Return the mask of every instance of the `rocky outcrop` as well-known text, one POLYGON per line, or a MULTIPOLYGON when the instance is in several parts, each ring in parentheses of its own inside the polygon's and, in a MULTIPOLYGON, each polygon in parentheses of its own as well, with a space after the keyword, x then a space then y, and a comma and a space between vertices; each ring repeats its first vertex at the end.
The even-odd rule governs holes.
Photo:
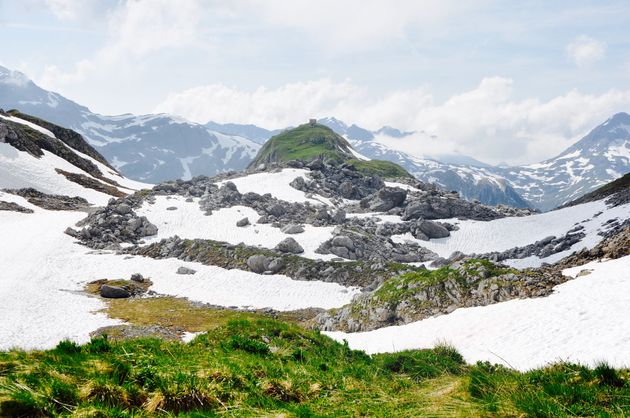
POLYGON ((324 312, 317 316, 312 325, 323 330, 340 330, 350 332, 366 331, 393 325, 401 325, 430 317, 449 313, 460 307, 483 306, 517 298, 526 298, 546 296, 551 293, 554 286, 569 279, 553 269, 541 269, 520 271, 483 260, 465 259, 434 271, 420 270, 403 273, 386 281, 376 290, 360 294, 348 305, 340 309, 324 312))
POLYGON ((118 247, 120 243, 138 243, 142 238, 157 234, 158 228, 148 221, 146 217, 137 215, 133 208, 139 206, 142 200, 137 196, 130 196, 123 199, 110 199, 108 205, 93 212, 88 217, 77 224, 80 229, 68 228, 65 232, 91 248, 100 249, 118 247))
POLYGON ((409 270, 416 270, 413 266, 399 264, 389 260, 326 261, 309 259, 297 255, 249 246, 242 245, 236 245, 210 240, 186 240, 175 236, 149 245, 126 248, 121 252, 128 254, 145 256, 158 259, 172 258, 230 269, 239 269, 257 273, 282 274, 296 280, 310 281, 314 280, 339 283, 345 286, 355 286, 369 290, 373 290, 392 275, 392 271, 397 271, 403 268, 409 270))
POLYGON ((26 208, 14 202, 12 202, 0 201, 0 211, 10 211, 29 214, 34 212, 32 209, 26 208))
POLYGON ((510 259, 522 259, 532 256, 536 256, 541 258, 545 258, 557 253, 568 250, 575 244, 580 242, 585 236, 584 227, 579 225, 570 230, 564 235, 560 237, 550 236, 523 247, 516 247, 500 252, 495 252, 483 254, 471 254, 472 257, 476 257, 488 259, 497 262, 510 259))
POLYGON ((12 189, 4 190, 5 192, 24 197, 29 203, 47 210, 56 210, 60 211, 67 210, 69 211, 84 210, 91 206, 86 199, 79 197, 72 197, 60 195, 52 195, 43 193, 32 188, 26 188, 22 189, 12 189))
POLYGON ((349 228, 338 228, 335 232, 335 236, 321 244, 315 252, 319 254, 333 254, 341 258, 353 260, 390 261, 407 263, 431 260, 437 257, 434 253, 422 247, 415 243, 398 243, 393 241, 389 238, 384 236, 359 233, 349 228))

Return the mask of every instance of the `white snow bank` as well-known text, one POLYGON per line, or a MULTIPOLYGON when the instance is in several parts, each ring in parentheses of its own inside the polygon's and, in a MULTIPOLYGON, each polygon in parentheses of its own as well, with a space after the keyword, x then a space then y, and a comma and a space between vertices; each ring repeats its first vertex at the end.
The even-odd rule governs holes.
POLYGON ((574 278, 581 270, 592 269, 592 273, 575 279, 556 287, 553 294, 544 298, 515 300, 482 307, 458 309, 450 314, 431 318, 402 326, 384 328, 369 332, 349 334, 340 332, 330 332, 326 334, 337 340, 347 340, 351 348, 364 350, 369 353, 391 352, 408 349, 433 347, 437 342, 446 342, 455 346, 468 362, 487 361, 505 364, 521 371, 546 365, 553 362, 567 361, 593 365, 600 361, 606 361, 615 367, 630 367, 630 317, 628 311, 630 304, 630 255, 620 259, 593 263, 567 270, 563 273, 574 278))
POLYGON ((395 242, 413 241, 443 257, 448 257, 457 250, 467 254, 502 251, 515 247, 525 246, 549 236, 563 236, 578 224, 584 226, 585 237, 569 249, 544 259, 534 257, 518 260, 507 260, 506 263, 518 268, 537 266, 544 262, 553 263, 577 250, 584 248, 591 248, 601 241, 602 237, 597 234, 608 220, 620 217, 625 218, 630 211, 630 204, 613 207, 609 209, 603 201, 596 201, 545 213, 522 217, 509 217, 486 222, 469 220, 462 221, 454 219, 441 220, 459 225, 459 230, 451 232, 450 237, 425 241, 418 240, 409 233, 391 236, 395 242), (595 217, 598 212, 603 213, 595 217))
POLYGON ((152 242, 177 235, 182 238, 195 239, 208 239, 236 244, 243 243, 247 245, 273 248, 280 242, 288 237, 292 237, 306 250, 301 256, 316 259, 329 259, 335 256, 316 254, 315 250, 325 241, 331 239, 334 227, 315 227, 311 225, 304 225, 305 231, 299 234, 288 235, 281 232, 280 228, 276 228, 269 224, 254 224, 260 216, 254 209, 243 206, 236 206, 213 211, 212 215, 206 216, 199 206, 199 199, 195 199, 191 202, 186 202, 186 198, 179 196, 168 197, 164 196, 157 196, 154 204, 145 203, 137 212, 139 216, 145 216, 158 227, 158 234, 146 240, 152 242), (249 218, 251 225, 244 227, 236 227, 237 221, 245 217, 249 218), (166 210, 174 206, 177 210, 166 210))
POLYGON ((238 190, 241 194, 252 192, 262 195, 268 193, 280 200, 291 202, 303 203, 308 202, 312 204, 333 206, 332 202, 328 199, 314 194, 312 198, 307 197, 305 193, 294 188, 290 184, 296 177, 303 177, 307 182, 311 181, 305 175, 311 171, 303 169, 284 169, 281 171, 272 173, 268 172, 257 173, 216 183, 219 187, 229 181, 233 182, 236 186, 238 190))
POLYGON ((409 191, 414 191, 418 192, 419 190, 415 187, 403 183, 384 181, 386 182, 384 182, 387 187, 395 187, 403 189, 409 191))

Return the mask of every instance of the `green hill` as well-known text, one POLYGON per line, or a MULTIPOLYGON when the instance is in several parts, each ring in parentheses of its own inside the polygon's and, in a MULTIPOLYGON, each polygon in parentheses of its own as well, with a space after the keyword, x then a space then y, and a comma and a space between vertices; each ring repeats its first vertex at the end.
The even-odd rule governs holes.
POLYGON ((305 124, 293 129, 287 130, 273 137, 265 143, 254 160, 250 163, 250 167, 255 167, 260 164, 296 160, 308 162, 317 159, 339 162, 354 158, 350 144, 342 137, 326 126, 318 124, 313 125, 305 124))
POLYGON ((293 160, 299 160, 306 163, 319 159, 329 163, 336 164, 347 163, 352 165, 359 171, 369 174, 375 174, 385 178, 396 177, 405 177, 414 178, 409 173, 397 164, 387 161, 374 160, 366 161, 357 159, 349 142, 329 128, 320 124, 304 124, 295 128, 287 130, 273 137, 266 142, 249 166, 256 167, 262 164, 286 162, 293 160))

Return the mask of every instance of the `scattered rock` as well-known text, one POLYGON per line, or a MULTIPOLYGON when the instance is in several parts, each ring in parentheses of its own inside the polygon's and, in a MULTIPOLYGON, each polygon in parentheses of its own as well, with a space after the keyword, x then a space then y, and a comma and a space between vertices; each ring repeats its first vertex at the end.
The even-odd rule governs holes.
POLYGON ((138 273, 133 273, 135 274, 132 274, 130 279, 135 282, 142 283, 146 282, 145 281, 145 279, 142 274, 138 273))
POLYGON ((301 225, 293 224, 289 224, 280 229, 282 232, 286 234, 299 234, 304 232, 305 230, 303 226, 301 225))
POLYGON ((196 270, 191 269, 183 266, 181 266, 177 269, 176 273, 182 275, 192 275, 196 273, 196 270))
POLYGON ((236 224, 237 227, 244 227, 248 225, 250 225, 250 221, 249 221, 248 217, 247 217, 240 219, 236 224))

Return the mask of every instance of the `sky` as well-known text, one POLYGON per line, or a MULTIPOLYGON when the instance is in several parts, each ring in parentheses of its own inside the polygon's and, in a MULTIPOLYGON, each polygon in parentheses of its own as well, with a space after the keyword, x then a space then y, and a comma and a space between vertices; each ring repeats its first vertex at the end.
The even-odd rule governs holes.
POLYGON ((230 0, 0 0, 0 65, 23 72, 43 88, 55 91, 102 114, 167 112, 198 122, 251 123, 271 129, 300 124, 312 117, 333 117, 371 129, 388 125, 418 133, 392 145, 414 154, 462 153, 490 163, 525 164, 553 157, 616 112, 630 110, 630 1, 457 0, 230 0))

